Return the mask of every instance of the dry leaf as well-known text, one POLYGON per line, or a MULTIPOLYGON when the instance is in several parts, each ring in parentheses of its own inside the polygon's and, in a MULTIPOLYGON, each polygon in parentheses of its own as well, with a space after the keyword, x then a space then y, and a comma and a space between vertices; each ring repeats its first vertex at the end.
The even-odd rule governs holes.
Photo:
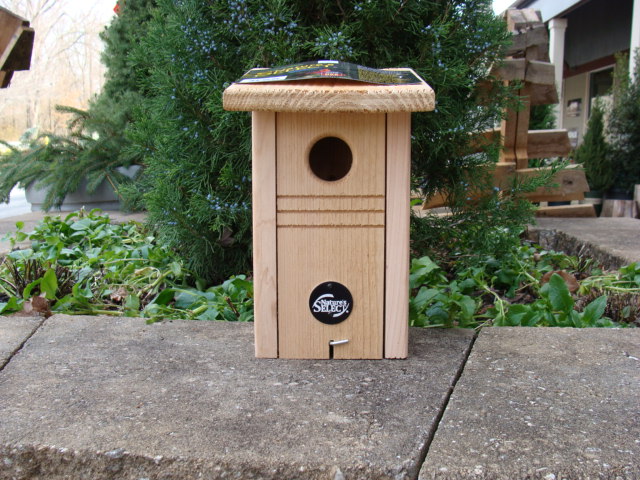
POLYGON ((563 270, 559 271, 546 272, 541 279, 541 285, 548 283, 550 279, 553 274, 557 274, 561 276, 565 282, 570 292, 573 293, 577 292, 579 288, 579 284, 576 278, 571 274, 563 270))

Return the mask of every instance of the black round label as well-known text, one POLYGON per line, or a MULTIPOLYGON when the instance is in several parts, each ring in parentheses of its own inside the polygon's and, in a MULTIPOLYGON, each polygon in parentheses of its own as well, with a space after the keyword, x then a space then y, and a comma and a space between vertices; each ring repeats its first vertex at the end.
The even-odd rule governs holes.
POLYGON ((340 323, 348 318, 353 308, 353 298, 349 290, 343 285, 337 282, 332 281, 323 283, 314 288, 309 299, 309 307, 312 314, 318 321, 327 324, 336 324, 340 323))

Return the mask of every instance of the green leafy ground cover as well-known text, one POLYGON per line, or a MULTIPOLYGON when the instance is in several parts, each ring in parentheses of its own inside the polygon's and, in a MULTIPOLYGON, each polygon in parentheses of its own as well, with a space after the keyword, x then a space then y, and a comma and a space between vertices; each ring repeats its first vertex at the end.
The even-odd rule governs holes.
MULTIPOLYGON (((119 315, 145 317, 151 322, 163 319, 253 321, 253 283, 246 275, 237 275, 216 286, 209 286, 189 272, 179 258, 141 225, 133 222, 121 225, 111 224, 108 217, 93 211, 72 213, 65 218, 48 216, 30 233, 22 232, 23 225, 18 222, 16 232, 8 236, 14 246, 29 241, 31 247, 14 250, 0 262, 0 314, 24 311, 49 315, 53 313, 119 315)), ((634 263, 615 272, 603 272, 592 262, 541 249, 534 245, 524 244, 499 260, 489 257, 473 266, 440 266, 428 257, 412 259, 410 276, 410 321, 413 326, 474 328, 486 325, 521 326, 615 327, 640 324, 640 264, 634 263)))

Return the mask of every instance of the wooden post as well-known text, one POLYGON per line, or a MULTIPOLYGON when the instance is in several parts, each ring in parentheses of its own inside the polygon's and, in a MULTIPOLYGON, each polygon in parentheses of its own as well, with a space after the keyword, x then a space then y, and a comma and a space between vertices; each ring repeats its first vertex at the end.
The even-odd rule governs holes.
POLYGON ((275 112, 252 112, 252 185, 253 229, 254 324, 255 334, 255 353, 257 357, 274 358, 278 357, 277 328, 277 262, 276 239, 276 148, 275 112))

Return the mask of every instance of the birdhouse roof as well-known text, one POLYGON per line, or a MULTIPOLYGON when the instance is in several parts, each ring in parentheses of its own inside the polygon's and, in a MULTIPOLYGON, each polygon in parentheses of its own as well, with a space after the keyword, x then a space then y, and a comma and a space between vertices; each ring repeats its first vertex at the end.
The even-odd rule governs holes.
MULTIPOLYGON (((263 83, 234 83, 223 92, 223 106, 226 110, 239 111, 312 112, 323 113, 342 112, 359 113, 376 113, 430 111, 435 108, 435 96, 431 87, 420 78, 420 83, 399 85, 385 85, 366 83, 350 80, 329 78, 263 83)), ((410 69, 389 69, 389 70, 414 72, 410 69)))

